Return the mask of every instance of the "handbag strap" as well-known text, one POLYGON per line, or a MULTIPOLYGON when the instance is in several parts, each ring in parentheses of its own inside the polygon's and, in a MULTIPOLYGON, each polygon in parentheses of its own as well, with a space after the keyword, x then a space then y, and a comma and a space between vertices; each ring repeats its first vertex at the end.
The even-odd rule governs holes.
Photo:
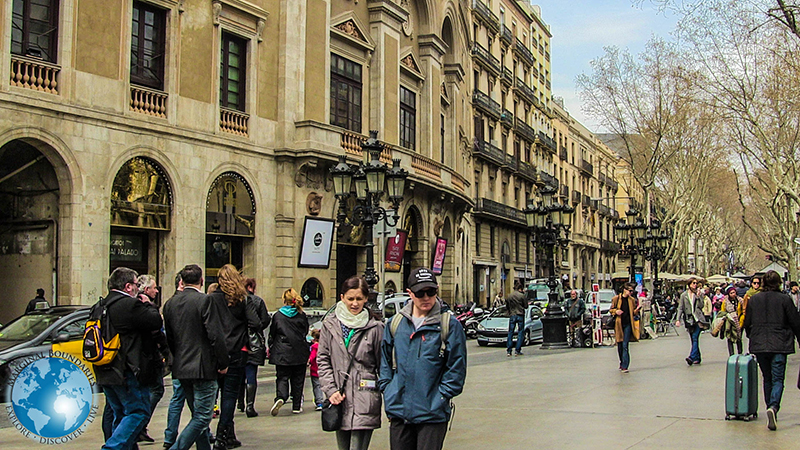
POLYGON ((356 342, 352 352, 347 351, 350 356, 350 360, 348 366, 346 373, 345 371, 346 376, 339 391, 342 394, 344 394, 345 386, 349 378, 349 375, 355 361, 355 355, 357 351, 359 344, 364 340, 359 338, 356 342))

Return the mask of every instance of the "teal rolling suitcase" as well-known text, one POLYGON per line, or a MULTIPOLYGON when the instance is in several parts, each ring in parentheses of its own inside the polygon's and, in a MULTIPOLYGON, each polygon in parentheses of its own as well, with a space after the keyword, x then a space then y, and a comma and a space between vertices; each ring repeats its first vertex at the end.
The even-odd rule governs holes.
POLYGON ((758 371, 756 359, 753 355, 733 355, 727 360, 725 394, 726 420, 733 418, 747 421, 757 418, 758 398, 758 371))

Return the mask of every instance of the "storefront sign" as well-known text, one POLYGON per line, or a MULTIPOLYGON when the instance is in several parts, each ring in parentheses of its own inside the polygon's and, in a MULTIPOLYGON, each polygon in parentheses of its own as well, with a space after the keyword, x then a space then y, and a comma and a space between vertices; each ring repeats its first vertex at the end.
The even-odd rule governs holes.
POLYGON ((443 238, 437 238, 435 250, 433 263, 431 268, 433 273, 437 275, 441 275, 443 271, 447 242, 447 240, 443 238))
POLYGON ((112 234, 110 244, 110 261, 131 262, 142 262, 144 252, 143 251, 143 244, 141 236, 129 235, 120 235, 112 234))
POLYGON ((328 268, 333 239, 334 221, 328 219, 314 218, 306 217, 304 226, 298 267, 305 267, 328 268))
POLYGON ((384 267, 387 272, 398 272, 401 270, 401 266, 404 255, 405 248, 407 237, 407 232, 403 230, 397 230, 396 235, 388 240, 386 248, 384 267))

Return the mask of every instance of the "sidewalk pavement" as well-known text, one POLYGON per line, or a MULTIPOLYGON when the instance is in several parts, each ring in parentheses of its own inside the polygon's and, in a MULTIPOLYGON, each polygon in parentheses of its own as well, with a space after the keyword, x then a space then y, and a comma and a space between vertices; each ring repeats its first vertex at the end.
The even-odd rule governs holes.
MULTIPOLYGON (((786 386, 776 432, 767 431, 763 395, 759 379, 759 419, 749 422, 724 420, 724 378, 727 353, 725 342, 706 333, 699 339, 704 363, 689 368, 684 360, 689 350, 689 338, 681 328, 681 335, 631 344, 631 373, 619 373, 616 347, 547 351, 535 346, 523 349, 525 356, 507 358, 502 347, 478 347, 474 340, 469 342, 468 377, 464 393, 455 399, 456 407, 453 423, 445 442, 447 449, 517 449, 521 447, 548 449, 671 449, 680 448, 705 449, 738 448, 781 449, 796 448, 800 439, 800 394, 796 386, 800 355, 791 355, 787 368, 786 386)), ((244 449, 336 449, 334 434, 321 431, 318 414, 307 399, 303 415, 295 415, 285 406, 276 418, 268 415, 275 389, 273 379, 261 378, 256 407, 261 416, 249 419, 237 411, 236 430, 244 449)), ((157 439, 155 444, 140 444, 140 450, 161 450, 167 403, 172 389, 167 388, 167 394, 158 406, 150 426, 150 434, 157 439)), ((98 420, 76 441, 59 445, 64 449, 96 449, 102 446, 102 434, 98 420)), ((0 446, 4 450, 29 450, 34 444, 11 427, 0 430, 0 446)), ((388 449, 388 422, 373 434, 371 450, 388 449)), ((306 382, 305 398, 312 399, 311 386, 306 382)), ((188 421, 188 410, 184 411, 183 422, 188 421)), ((102 408, 102 394, 97 400, 102 408)))

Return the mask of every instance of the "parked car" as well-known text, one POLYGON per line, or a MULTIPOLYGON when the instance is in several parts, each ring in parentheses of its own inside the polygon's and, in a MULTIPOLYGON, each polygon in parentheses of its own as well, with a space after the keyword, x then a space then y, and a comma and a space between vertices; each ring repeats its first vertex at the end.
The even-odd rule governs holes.
MULTIPOLYGON (((34 311, 16 318, 0 329, 0 386, 7 386, 11 372, 11 365, 15 360, 35 354, 46 353, 53 351, 59 351, 70 354, 82 360, 85 366, 92 370, 93 366, 84 360, 82 354, 83 335, 90 307, 77 306, 57 306, 47 309, 34 311)), ((0 401, 5 401, 6 389, 0 389, 0 401)))
MULTIPOLYGON (((600 289, 597 293, 599 306, 601 315, 607 315, 612 303, 612 298, 617 294, 611 289, 600 289)), ((593 304, 592 299, 593 292, 587 292, 586 294, 585 301, 587 310, 591 310, 593 304)))
MULTIPOLYGON (((486 346, 491 343, 504 344, 507 342, 509 319, 509 315, 505 306, 501 306, 493 311, 489 316, 479 323, 477 330, 478 335, 477 339, 479 346, 486 346)), ((543 339, 543 329, 541 319, 543 312, 538 306, 530 305, 525 312, 525 320, 523 336, 523 345, 527 346, 534 342, 541 342, 543 339)), ((517 336, 516 332, 512 340, 516 342, 517 336)))
MULTIPOLYGON (((542 308, 545 308, 549 302, 549 296, 550 288, 547 284, 547 280, 535 280, 528 284, 525 291, 526 299, 529 303, 533 303, 542 308)), ((558 294, 558 298, 560 302, 563 302, 565 295, 563 287, 559 280, 556 290, 558 294)))

